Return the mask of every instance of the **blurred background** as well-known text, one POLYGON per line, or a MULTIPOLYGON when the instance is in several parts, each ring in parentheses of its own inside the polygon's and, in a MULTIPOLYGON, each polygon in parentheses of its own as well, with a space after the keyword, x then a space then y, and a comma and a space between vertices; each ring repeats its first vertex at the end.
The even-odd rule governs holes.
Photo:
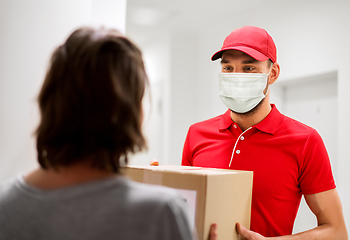
MULTIPOLYGON (((193 123, 213 117, 225 112, 226 108, 219 99, 217 78, 220 70, 219 61, 211 62, 210 57, 220 48, 225 37, 234 29, 248 25, 258 26, 266 29, 274 39, 278 50, 278 61, 281 67, 280 79, 271 87, 271 101, 275 103, 281 112, 317 129, 323 138, 329 153, 338 190, 342 201, 348 229, 350 229, 350 190, 348 184, 350 180, 350 139, 350 126, 348 122, 350 114, 350 73, 349 68, 350 44, 350 0, 248 0, 244 1, 230 0, 176 0, 51 0, 0 0, 0 183, 21 172, 26 173, 37 166, 34 133, 39 120, 36 98, 42 83, 50 56, 54 48, 63 42, 75 28, 87 25, 113 27, 118 29, 137 44, 143 52, 146 67, 151 83, 151 88, 144 101, 145 109, 144 131, 148 140, 149 150, 131 157, 130 165, 148 165, 151 159, 157 159, 163 164, 180 164, 183 143, 189 126, 193 123)), ((316 226, 316 220, 303 201, 295 225, 294 232, 302 231, 316 226)))

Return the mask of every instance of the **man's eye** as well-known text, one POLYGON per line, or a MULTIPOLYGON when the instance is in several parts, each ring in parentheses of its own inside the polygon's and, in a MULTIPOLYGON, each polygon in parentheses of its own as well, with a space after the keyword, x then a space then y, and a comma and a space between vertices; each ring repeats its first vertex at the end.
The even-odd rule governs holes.
POLYGON ((245 67, 246 72, 247 71, 252 71, 256 69, 253 67, 245 67))

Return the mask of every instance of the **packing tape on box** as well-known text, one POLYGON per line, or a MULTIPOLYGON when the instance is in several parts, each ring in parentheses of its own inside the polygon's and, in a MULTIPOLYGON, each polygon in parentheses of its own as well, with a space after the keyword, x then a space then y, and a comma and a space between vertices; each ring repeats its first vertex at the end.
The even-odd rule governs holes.
POLYGON ((160 185, 162 184, 163 177, 163 173, 162 172, 158 172, 146 170, 145 172, 144 170, 143 181, 144 183, 160 185))

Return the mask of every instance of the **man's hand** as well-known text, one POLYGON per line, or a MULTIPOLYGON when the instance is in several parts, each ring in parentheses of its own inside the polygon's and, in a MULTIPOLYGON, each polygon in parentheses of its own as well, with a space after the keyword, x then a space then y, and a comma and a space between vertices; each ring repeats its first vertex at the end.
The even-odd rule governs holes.
POLYGON ((211 225, 209 235, 208 240, 216 240, 218 239, 217 232, 217 224, 215 223, 211 225))
POLYGON ((237 223, 236 226, 237 232, 241 235, 241 239, 250 240, 265 240, 266 238, 259 234, 255 232, 251 231, 247 229, 239 223, 237 223))
POLYGON ((151 159, 150 166, 159 166, 159 164, 158 160, 154 159, 152 161, 151 159))

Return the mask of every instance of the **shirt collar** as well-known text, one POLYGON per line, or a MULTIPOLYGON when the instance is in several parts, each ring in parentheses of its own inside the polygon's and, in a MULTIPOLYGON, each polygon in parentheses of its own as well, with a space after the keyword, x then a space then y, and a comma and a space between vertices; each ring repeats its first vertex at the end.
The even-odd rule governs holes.
MULTIPOLYGON (((283 121, 283 116, 277 109, 274 104, 271 104, 271 110, 267 117, 266 117, 259 123, 254 126, 256 128, 261 131, 271 134, 275 134, 277 132, 281 125, 283 121)), ((228 129, 233 122, 230 114, 231 110, 229 109, 221 116, 219 124, 219 130, 223 130, 228 129)))
POLYGON ((219 130, 223 130, 228 129, 233 122, 231 118, 231 114, 230 116, 231 110, 229 109, 221 116, 219 124, 219 130))
POLYGON ((271 134, 275 134, 279 129, 282 124, 283 120, 284 119, 282 114, 279 112, 274 104, 271 104, 272 109, 271 110, 269 114, 259 123, 254 126, 261 131, 271 134))

